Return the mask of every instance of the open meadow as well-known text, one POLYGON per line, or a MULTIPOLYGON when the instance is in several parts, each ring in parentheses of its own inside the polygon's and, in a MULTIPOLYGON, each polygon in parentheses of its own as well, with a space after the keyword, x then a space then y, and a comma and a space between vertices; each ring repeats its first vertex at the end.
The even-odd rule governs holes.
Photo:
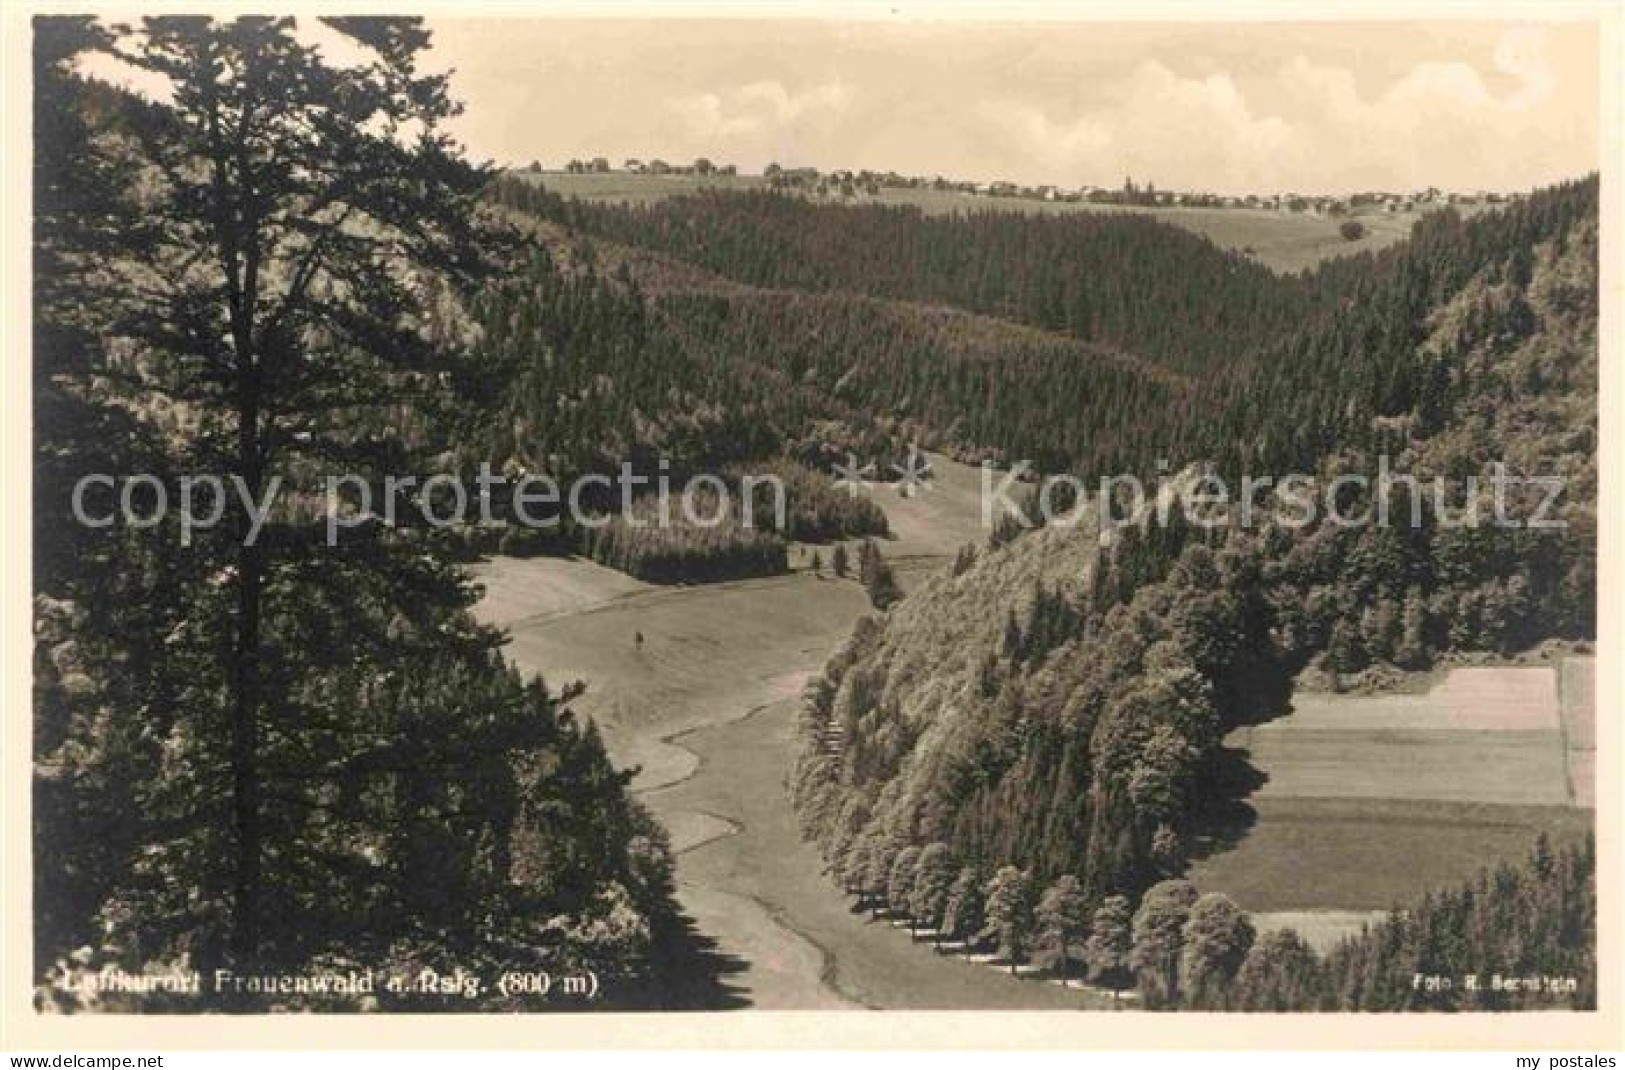
MULTIPOLYGON (((473 569, 486 588, 475 614, 509 631, 508 654, 526 674, 539 673, 555 687, 583 679, 590 687, 572 706, 599 725, 616 765, 639 769, 632 786, 669 832, 678 857, 677 897, 685 913, 731 963, 724 985, 734 997, 762 1009, 838 1008, 859 1005, 931 1007, 1081 1007, 1100 997, 1075 989, 1013 984, 996 970, 940 956, 891 925, 854 912, 823 875, 815 850, 800 838, 784 785, 794 752, 794 719, 800 690, 869 606, 856 580, 831 577, 827 564, 832 546, 818 546, 827 566, 820 577, 806 568, 806 546, 791 558, 799 567, 789 575, 715 584, 665 587, 645 584, 581 558, 491 559, 473 569)), ((933 454, 930 488, 905 497, 893 485, 877 484, 865 490, 886 511, 893 537, 877 541, 905 585, 945 565, 962 543, 979 540, 979 470, 933 454)))
MULTIPOLYGON (((931 464, 931 476, 922 489, 911 489, 903 482, 874 483, 858 488, 856 492, 877 504, 887 516, 888 534, 874 540, 905 592, 934 573, 964 545, 983 545, 989 532, 981 523, 981 501, 982 469, 934 454, 926 454, 931 464)), ((807 569, 814 553, 818 554, 827 576, 835 545, 793 544, 791 558, 792 567, 807 569)), ((848 555, 855 563, 860 540, 845 540, 848 555)))

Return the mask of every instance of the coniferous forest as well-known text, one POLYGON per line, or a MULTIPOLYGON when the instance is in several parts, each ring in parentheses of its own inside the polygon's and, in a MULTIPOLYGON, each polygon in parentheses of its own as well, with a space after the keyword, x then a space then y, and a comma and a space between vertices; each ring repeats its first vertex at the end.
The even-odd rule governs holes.
MULTIPOLYGON (((365 61, 332 65, 286 19, 163 17, 124 26, 61 16, 34 22, 34 959, 43 1009, 194 1010, 197 1001, 161 991, 87 997, 78 981, 106 970, 426 975, 592 974, 620 1008, 690 1005, 695 964, 670 841, 580 702, 593 686, 520 673, 502 629, 479 621, 472 566, 492 558, 584 559, 663 588, 786 577, 801 552, 816 580, 857 580, 867 608, 801 694, 787 794, 836 898, 927 933, 942 952, 994 952, 1159 1008, 1249 1011, 1537 1008, 1554 1002, 1511 988, 1422 998, 1418 974, 1576 978, 1556 1005, 1596 1006, 1596 846, 1589 836, 1532 841, 1526 858, 1394 909, 1325 952, 1288 929, 1259 933, 1236 902, 1189 879, 1245 796, 1226 735, 1285 714, 1297 687, 1376 691, 1467 657, 1500 658, 1596 639, 1598 177, 1552 186, 1467 217, 1448 207, 1420 218, 1407 240, 1290 275, 1139 212, 1036 214, 823 204, 783 191, 709 191, 626 205, 565 198, 533 176, 472 163, 445 129, 461 107, 450 76, 423 73, 432 35, 418 18, 324 18, 365 61), (1104 502, 1074 500, 1086 524, 1008 516, 939 572, 891 559, 889 512, 836 483, 860 459, 885 479, 920 448, 1003 471, 1027 463, 1026 502, 1058 481, 1127 473, 1179 489, 1254 474, 1396 474, 1339 492, 1341 514, 1415 515, 1411 524, 1152 522, 1150 505, 1101 534, 1104 502), (87 473, 151 473, 135 500, 177 498, 191 472, 229 479, 210 528, 173 509, 151 526, 81 524, 72 490, 87 473), (1457 523, 1502 492, 1462 481, 1491 465, 1564 482, 1547 530, 1457 523), (489 503, 501 523, 382 523, 448 503, 386 481, 404 471, 473 482, 482 469, 506 477, 489 503), (513 480, 602 481, 585 502, 602 524, 516 525, 513 480), (703 526, 643 493, 625 508, 609 481, 624 470, 641 478, 713 476, 703 526), (82 58, 109 53, 167 89, 148 97, 84 75, 82 58), (334 543, 321 480, 338 469, 367 494, 334 543), (745 492, 763 474, 785 488, 779 513, 745 492), (1446 501, 1406 484, 1441 476, 1468 488, 1446 501)), ((206 1010, 444 1010, 440 992, 216 993, 206 1010)), ((696 665, 728 654, 639 631, 615 657, 696 665)), ((535 1001, 487 987, 456 1009, 534 1009, 535 1001)), ((1525 514, 1548 503, 1528 482, 1510 492, 1525 514)))
MULTIPOLYGON (((233 971, 245 975, 388 968, 406 976, 480 970, 595 969, 650 1001, 655 942, 672 917, 666 836, 630 798, 594 727, 571 715, 572 691, 520 679, 498 652, 501 635, 467 615, 475 593, 448 556, 413 530, 359 529, 338 547, 323 547, 317 515, 277 515, 251 538, 246 510, 184 547, 175 529, 91 528, 74 521, 67 491, 83 472, 149 472, 160 490, 182 471, 226 472, 257 498, 274 479, 295 487, 324 461, 380 472, 435 444, 460 339, 432 314, 492 271, 477 204, 489 176, 460 159, 436 129, 454 107, 443 79, 415 72, 428 35, 415 19, 333 19, 329 24, 373 57, 365 67, 332 68, 294 38, 291 20, 161 18, 126 32, 71 18, 35 24, 35 415, 35 959, 46 1003, 67 1010, 82 1005, 76 980, 104 969, 233 971), (84 50, 111 48, 173 87, 173 102, 161 106, 75 77, 71 62, 84 50), (380 132, 407 122, 423 131, 413 142, 380 132)), ((216 993, 202 1004, 224 1010, 406 1008, 445 1000, 381 989, 371 996, 216 993)), ((184 996, 114 993, 102 1009, 195 1008, 184 996)), ((519 1006, 520 1000, 486 989, 467 1009, 519 1006)))

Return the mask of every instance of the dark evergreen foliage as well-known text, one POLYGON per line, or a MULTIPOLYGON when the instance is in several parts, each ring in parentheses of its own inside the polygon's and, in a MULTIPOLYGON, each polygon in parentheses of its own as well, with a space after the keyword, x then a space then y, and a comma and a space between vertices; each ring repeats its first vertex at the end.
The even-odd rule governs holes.
MULTIPOLYGON (((414 69, 429 35, 417 19, 329 19, 371 59, 336 69, 297 39, 291 19, 146 18, 137 29, 104 30, 80 18, 36 21, 36 512, 35 961, 42 1007, 171 1010, 183 996, 92 996, 75 982, 109 964, 134 972, 228 967, 240 973, 476 971, 596 969, 631 998, 648 989, 653 934, 671 918, 670 850, 610 764, 595 728, 574 721, 563 695, 518 679, 497 653, 501 636, 470 619, 471 585, 425 532, 367 524, 329 547, 311 502, 323 464, 370 475, 411 470, 439 440, 462 296, 479 283, 502 236, 481 232, 476 198, 487 177, 461 160, 439 126, 454 110, 443 79, 414 69), (181 474, 233 476, 256 498, 279 484, 283 501, 253 538, 246 509, 227 502, 226 524, 184 539, 174 510, 159 527, 89 527, 70 519, 70 493, 81 475, 152 473, 174 502, 181 474), (174 89, 162 106, 76 78, 71 61, 86 48, 110 48, 174 89)), ((407 993, 354 998, 244 996, 204 989, 206 1009, 420 1007, 407 993)), ((488 989, 468 1009, 526 1005, 488 989)))

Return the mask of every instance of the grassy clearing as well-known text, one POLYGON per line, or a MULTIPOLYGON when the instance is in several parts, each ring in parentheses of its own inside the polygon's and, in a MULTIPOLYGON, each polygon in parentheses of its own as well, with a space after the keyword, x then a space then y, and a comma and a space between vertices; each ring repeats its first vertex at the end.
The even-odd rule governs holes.
MULTIPOLYGON (((923 488, 903 495, 899 483, 874 483, 856 490, 859 495, 876 503, 887 516, 888 533, 873 539, 886 560, 892 565, 905 592, 934 574, 965 545, 985 546, 989 532, 980 522, 981 469, 929 452, 932 475, 923 488)), ((808 570, 812 554, 818 553, 824 575, 829 577, 836 543, 816 544, 792 542, 789 561, 793 570, 808 570)), ((856 576, 860 539, 844 540, 852 576, 856 576)), ((849 493, 844 486, 838 492, 849 493)))
MULTIPOLYGON (((809 572, 805 546, 791 556, 798 570, 786 576, 684 587, 658 587, 580 558, 493 559, 473 569, 487 590, 474 612, 481 620, 511 628, 509 654, 526 673, 539 673, 555 685, 582 679, 589 689, 575 706, 600 721, 615 761, 645 768, 637 784, 643 789, 684 775, 693 768, 691 754, 662 742, 666 735, 744 715, 755 707, 798 692, 805 673, 817 670, 869 603, 855 579, 837 580, 830 572, 833 546, 819 546, 823 576, 809 572)), ((979 540, 979 470, 933 455, 934 478, 929 489, 905 500, 891 486, 877 485, 865 491, 885 512, 893 535, 877 540, 887 558, 937 567, 964 542, 979 540)), ((856 573, 855 543, 849 545, 856 573)))
MULTIPOLYGON (((731 809, 706 796, 689 800, 656 790, 697 773, 702 759, 674 736, 696 727, 725 723, 773 701, 793 708, 800 689, 868 604, 856 582, 819 579, 806 574, 679 588, 645 588, 577 611, 530 617, 512 626, 508 655, 527 673, 539 672, 555 684, 584 679, 590 689, 572 706, 600 723, 610 755, 618 766, 641 768, 633 784, 667 830, 680 857, 677 892, 684 911, 727 963, 723 985, 736 997, 762 1009, 835 1009, 850 1006, 823 983, 823 955, 819 948, 779 922, 774 912, 744 893, 733 874, 696 869, 689 860, 735 840, 755 808, 731 809)), ((748 754, 720 773, 730 784, 738 771, 761 765, 771 767, 771 791, 761 804, 789 808, 777 779, 786 753, 748 754)), ((522 610, 528 591, 522 587, 505 592, 503 605, 511 614, 522 610)), ((621 575, 577 559, 560 565, 621 575)), ((557 602, 547 589, 534 591, 542 605, 557 602)), ((494 605, 489 594, 480 615, 494 605)), ((798 844, 793 834, 781 847, 798 844)), ((835 898, 820 882, 820 894, 835 898)))
POLYGON ((895 484, 876 485, 865 492, 887 513, 891 536, 879 543, 888 558, 951 557, 966 543, 983 543, 989 533, 980 523, 981 469, 955 462, 936 454, 929 454, 933 475, 920 490, 907 496, 900 493, 895 484))
POLYGON ((650 585, 582 558, 530 558, 494 557, 473 566, 469 570, 485 591, 477 611, 484 623, 507 627, 528 618, 581 612, 625 596, 652 589, 650 585))
POLYGON ((555 684, 581 679, 589 689, 574 707, 600 722, 612 757, 621 765, 643 767, 635 786, 643 790, 687 775, 693 768, 692 754, 663 741, 670 734, 748 713, 754 707, 798 692, 805 673, 814 670, 868 604, 857 583, 816 578, 805 573, 775 578, 655 590, 581 612, 530 621, 513 627, 508 653, 527 673, 538 672, 555 684))
POLYGON ((1292 929, 1320 954, 1324 955, 1346 938, 1358 934, 1362 928, 1385 917, 1387 912, 1381 910, 1357 911, 1317 910, 1262 912, 1253 914, 1252 919, 1259 934, 1280 929, 1292 929))
POLYGON ((1193 863, 1190 876, 1202 890, 1225 892, 1250 911, 1381 910, 1411 902, 1426 892, 1467 881, 1487 864, 1524 858, 1541 830, 1560 840, 1581 837, 1593 821, 1591 812, 1567 806, 1519 806, 1388 799, 1257 798, 1252 804, 1258 819, 1236 847, 1193 863))

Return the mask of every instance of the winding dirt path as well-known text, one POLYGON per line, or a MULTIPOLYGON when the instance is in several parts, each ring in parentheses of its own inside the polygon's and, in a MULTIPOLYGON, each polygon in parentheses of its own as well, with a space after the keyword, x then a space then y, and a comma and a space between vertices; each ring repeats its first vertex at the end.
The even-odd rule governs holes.
MULTIPOLYGON (((476 612, 510 630, 509 654, 525 673, 539 673, 555 687, 579 678, 589 686, 574 708, 594 718, 617 765, 639 768, 633 786, 669 832, 678 857, 677 896, 684 913, 739 967, 722 982, 733 997, 760 1009, 835 1009, 853 1006, 826 984, 826 954, 775 916, 775 909, 692 862, 702 848, 738 837, 752 808, 714 807, 706 797, 671 793, 707 770, 705 758, 686 744, 691 733, 721 729, 775 703, 793 709, 802 686, 842 639, 867 602, 855 583, 802 575, 682 588, 628 587, 625 578, 584 561, 496 562, 489 583, 504 587, 500 600, 487 599, 476 612)), ((748 756, 747 762, 784 763, 786 752, 748 756)), ((770 791, 782 795, 781 778, 774 776, 770 791)))

